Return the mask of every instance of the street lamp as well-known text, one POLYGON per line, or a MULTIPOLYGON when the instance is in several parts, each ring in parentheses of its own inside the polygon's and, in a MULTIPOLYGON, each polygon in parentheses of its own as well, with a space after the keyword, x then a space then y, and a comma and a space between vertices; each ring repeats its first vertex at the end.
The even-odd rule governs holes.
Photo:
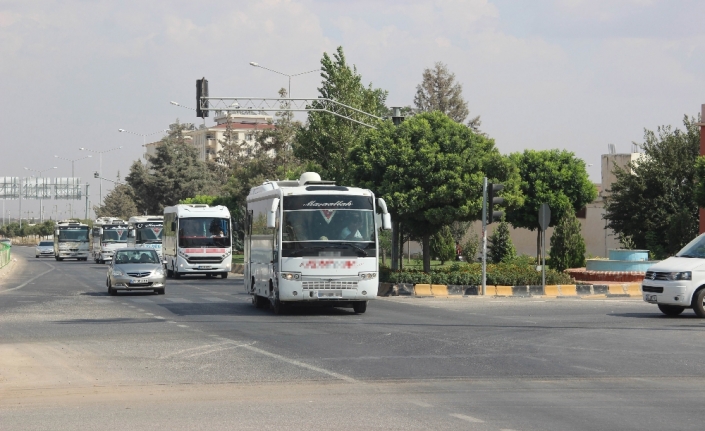
MULTIPOLYGON (((39 170, 31 169, 27 167, 24 167, 24 169, 29 171, 38 173, 38 177, 41 178, 43 173, 53 169, 57 169, 57 167, 51 167, 43 170, 39 170)), ((42 192, 40 195, 40 223, 43 222, 43 197, 42 197, 44 190, 43 183, 42 186, 42 192)))
MULTIPOLYGON (((123 148, 122 146, 121 146, 110 149, 101 151, 91 150, 83 147, 79 148, 79 150, 84 151, 88 151, 90 152, 99 154, 99 169, 100 175, 102 178, 102 154, 123 148)), ((100 205, 102 205, 102 180, 101 178, 100 184, 100 205)))
POLYGON ((310 70, 310 71, 293 74, 288 74, 271 69, 268 68, 260 65, 256 62, 250 62, 249 64, 254 67, 262 68, 263 69, 282 75, 287 76, 289 85, 288 86, 288 98, 291 98, 291 89, 290 91, 291 83, 291 78, 297 76, 315 72, 320 71, 320 69, 310 70))
MULTIPOLYGON (((117 132, 123 133, 127 133, 138 136, 142 136, 143 138, 143 146, 144 147, 146 152, 146 137, 149 136, 159 133, 167 133, 170 131, 166 129, 164 129, 154 132, 146 134, 142 134, 134 132, 124 129, 120 128, 117 132)), ((145 157, 146 159, 146 154, 145 157)))
POLYGON ((75 177, 74 172, 74 165, 75 161, 83 160, 84 159, 88 158, 92 158, 92 155, 88 155, 84 157, 76 159, 71 159, 55 155, 55 158, 58 158, 64 160, 70 161, 72 164, 72 177, 75 177))

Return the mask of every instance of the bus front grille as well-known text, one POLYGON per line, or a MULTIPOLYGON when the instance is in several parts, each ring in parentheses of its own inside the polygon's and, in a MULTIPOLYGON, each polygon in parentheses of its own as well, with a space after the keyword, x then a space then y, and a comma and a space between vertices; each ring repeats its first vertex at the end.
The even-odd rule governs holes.
POLYGON ((358 286, 358 283, 354 281, 303 281, 302 284, 303 290, 322 290, 335 289, 356 290, 358 286))

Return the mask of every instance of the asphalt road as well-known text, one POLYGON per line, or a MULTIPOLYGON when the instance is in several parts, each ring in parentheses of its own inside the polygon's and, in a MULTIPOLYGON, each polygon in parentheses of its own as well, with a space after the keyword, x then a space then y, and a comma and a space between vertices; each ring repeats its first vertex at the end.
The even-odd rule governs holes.
POLYGON ((297 309, 284 316, 276 316, 269 310, 256 310, 244 292, 242 278, 168 280, 166 296, 139 293, 108 296, 105 288, 106 266, 88 262, 36 260, 30 248, 14 247, 13 254, 24 258, 9 275, 0 278, 0 429, 5 430, 125 430, 280 429, 541 430, 702 430, 705 377, 703 362, 705 320, 697 319, 690 310, 678 318, 664 318, 654 306, 632 299, 610 299, 386 298, 372 302, 363 316, 346 309, 297 309))

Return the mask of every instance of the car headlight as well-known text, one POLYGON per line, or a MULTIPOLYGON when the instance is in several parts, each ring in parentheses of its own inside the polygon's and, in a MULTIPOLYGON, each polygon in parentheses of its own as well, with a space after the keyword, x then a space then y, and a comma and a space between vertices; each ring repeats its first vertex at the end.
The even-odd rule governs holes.
POLYGON ((376 278, 377 275, 376 272, 360 272, 359 275, 360 279, 363 280, 370 280, 376 278))
POLYGON ((668 279, 671 280, 692 280, 692 272, 690 271, 687 271, 683 272, 673 272, 668 274, 668 279))
POLYGON ((298 280, 301 278, 301 274, 300 273, 284 272, 281 274, 282 279, 287 280, 298 280))
POLYGON ((118 270, 113 270, 112 273, 113 276, 122 276, 125 274, 122 271, 118 270))
POLYGON ((159 268, 154 271, 155 276, 156 275, 165 275, 165 272, 163 268, 159 268))

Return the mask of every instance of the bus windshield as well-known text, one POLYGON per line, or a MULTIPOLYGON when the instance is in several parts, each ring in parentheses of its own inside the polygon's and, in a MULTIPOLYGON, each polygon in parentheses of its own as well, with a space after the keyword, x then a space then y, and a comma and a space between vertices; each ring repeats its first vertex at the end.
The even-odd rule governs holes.
POLYGON ((161 243, 162 239, 163 225, 154 223, 147 224, 139 223, 135 228, 135 243, 138 244, 161 243))
POLYGON ((101 242, 106 243, 110 242, 119 243, 124 243, 127 241, 127 237, 128 231, 127 226, 110 226, 108 227, 103 227, 103 231, 102 235, 101 242))
POLYGON ((74 228, 59 228, 59 233, 58 242, 89 242, 89 227, 76 227, 74 228))
POLYGON ((230 221, 226 218, 199 217, 197 218, 183 218, 179 219, 178 231, 179 241, 179 247, 187 248, 192 247, 231 247, 230 232, 230 221))
POLYGON ((370 257, 375 256, 375 232, 374 213, 370 210, 339 209, 335 210, 304 210, 284 211, 282 227, 282 257, 311 256, 347 256, 370 257))

